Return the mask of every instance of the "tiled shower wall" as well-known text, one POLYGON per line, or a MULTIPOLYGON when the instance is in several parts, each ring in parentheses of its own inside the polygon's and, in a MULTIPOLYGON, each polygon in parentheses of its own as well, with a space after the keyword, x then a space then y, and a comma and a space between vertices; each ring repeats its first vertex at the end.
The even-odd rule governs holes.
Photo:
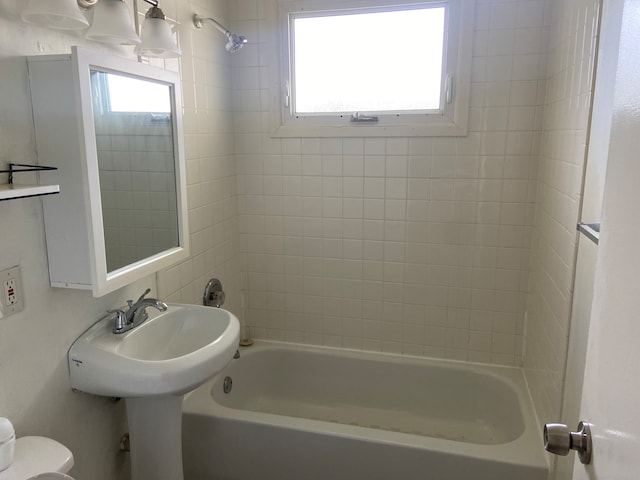
POLYGON ((531 235, 537 176, 537 155, 544 89, 544 0, 478 1, 476 9, 469 136, 464 137, 400 138, 311 138, 279 139, 270 137, 267 71, 278 61, 276 0, 239 0, 231 3, 238 30, 254 40, 234 57, 234 78, 243 284, 248 299, 245 320, 252 337, 515 365, 521 364, 531 235))
POLYGON ((534 232, 532 247, 531 279, 525 347, 524 368, 539 418, 546 421, 560 417, 570 321, 577 237, 576 224, 579 220, 582 181, 587 143, 600 10, 601 0, 568 0, 560 2, 548 0, 545 36, 549 41, 548 79, 545 100, 534 232))
POLYGON ((225 24, 229 23, 228 3, 200 0, 184 6, 185 17, 179 34, 183 55, 180 62, 184 113, 185 149, 187 168, 187 201, 189 209, 190 259, 158 273, 158 289, 160 298, 168 301, 201 304, 203 291, 209 279, 215 276, 221 280, 227 295, 226 308, 240 316, 240 270, 236 167, 234 155, 235 142, 233 120, 231 70, 231 58, 224 48, 225 40, 215 28, 196 29, 191 24, 191 17, 195 12, 205 17, 212 17, 225 24))

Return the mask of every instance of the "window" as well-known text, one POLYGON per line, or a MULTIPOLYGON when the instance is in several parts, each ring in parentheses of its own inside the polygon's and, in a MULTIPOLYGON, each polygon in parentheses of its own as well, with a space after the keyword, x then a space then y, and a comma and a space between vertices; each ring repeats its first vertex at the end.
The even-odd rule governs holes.
POLYGON ((470 31, 469 18, 473 18, 473 0, 430 0, 409 4, 396 0, 362 2, 357 0, 281 0, 282 43, 283 67, 281 74, 280 120, 275 136, 446 135, 466 135, 470 66, 470 31))
POLYGON ((143 112, 170 113, 170 91, 167 85, 147 81, 119 75, 107 74, 107 80, 111 110, 113 112, 143 112))
POLYGON ((94 102, 94 108, 98 108, 101 113, 140 113, 171 114, 170 105, 171 93, 168 85, 146 81, 131 77, 94 70, 91 70, 91 78, 94 102))

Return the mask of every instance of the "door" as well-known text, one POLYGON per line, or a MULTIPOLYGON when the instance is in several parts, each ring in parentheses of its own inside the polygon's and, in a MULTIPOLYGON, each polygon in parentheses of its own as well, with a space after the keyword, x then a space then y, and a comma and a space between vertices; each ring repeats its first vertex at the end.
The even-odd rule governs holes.
POLYGON ((618 51, 604 53, 618 56, 614 82, 604 88, 614 88, 611 130, 602 214, 602 225, 597 257, 580 417, 592 424, 593 444, 593 458, 591 464, 583 465, 575 461, 573 476, 574 480, 623 480, 640 479, 640 302, 640 0, 613 0, 604 2, 603 27, 617 26, 619 33, 618 51))

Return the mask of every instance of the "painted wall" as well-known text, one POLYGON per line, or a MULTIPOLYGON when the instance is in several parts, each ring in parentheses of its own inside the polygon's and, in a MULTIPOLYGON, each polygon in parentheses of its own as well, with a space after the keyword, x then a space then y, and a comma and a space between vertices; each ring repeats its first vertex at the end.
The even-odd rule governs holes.
POLYGON ((576 225, 579 220, 584 166, 586 157, 596 49, 597 22, 600 8, 600 0, 567 0, 562 2, 548 1, 546 11, 545 36, 548 40, 548 63, 537 191, 537 200, 533 233, 530 292, 527 304, 528 317, 525 338, 524 368, 539 418, 545 423, 560 418, 566 360, 567 356, 577 239, 576 225))
MULTIPOLYGON (((61 441, 74 452, 76 464, 72 472, 78 479, 111 480, 130 477, 127 456, 118 452, 119 438, 127 430, 124 403, 72 392, 68 380, 66 354, 71 343, 109 308, 121 305, 129 298, 136 298, 148 286, 163 299, 170 301, 198 302, 206 279, 215 274, 225 282, 231 310, 239 303, 239 272, 237 239, 236 190, 230 98, 230 60, 224 49, 224 37, 212 30, 198 31, 191 25, 191 16, 194 11, 226 22, 228 14, 225 2, 164 0, 162 7, 167 16, 181 23, 182 60, 166 61, 166 68, 180 71, 182 79, 189 197, 192 258, 178 266, 144 280, 99 299, 94 299, 89 292, 49 288, 41 200, 36 198, 0 202, 0 269, 19 264, 22 270, 26 310, 13 316, 0 319, 0 414, 13 420, 18 435, 45 435, 61 441)), ((70 45, 84 45, 101 51, 135 59, 131 47, 110 47, 85 41, 80 34, 60 32, 26 25, 20 22, 18 14, 24 3, 17 0, 0 0, 0 169, 6 169, 8 162, 35 163, 36 159, 24 55, 70 52, 70 45)), ((19 176, 18 181, 35 182, 35 177, 19 176)), ((40 152, 39 162, 46 164, 46 152, 40 152)), ((146 4, 140 1, 140 10, 146 11, 146 4)))
POLYGON ((232 11, 239 30, 256 41, 234 56, 234 81, 237 116, 236 132, 239 174, 241 248, 243 252, 243 277, 248 296, 248 330, 253 337, 513 365, 521 364, 529 260, 530 230, 533 221, 540 122, 542 118, 544 2, 536 0, 478 1, 475 23, 471 101, 470 135, 458 138, 327 138, 279 139, 269 137, 268 72, 277 65, 277 0, 237 0, 232 11))

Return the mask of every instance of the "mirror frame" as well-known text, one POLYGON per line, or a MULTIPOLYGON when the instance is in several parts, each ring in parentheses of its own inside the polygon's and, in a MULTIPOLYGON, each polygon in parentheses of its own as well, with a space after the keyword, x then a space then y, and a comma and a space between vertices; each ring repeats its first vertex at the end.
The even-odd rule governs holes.
POLYGON ((97 297, 106 294, 185 259, 189 257, 188 217, 187 202, 186 175, 180 77, 177 73, 130 60, 124 59, 73 46, 72 52, 74 75, 78 80, 75 86, 78 101, 81 145, 85 162, 81 162, 85 179, 84 194, 88 206, 87 217, 93 295, 97 297), (91 69, 154 81, 169 86, 171 91, 173 139, 176 182, 178 229, 178 246, 161 252, 110 272, 107 271, 105 236, 98 165, 96 134, 91 93, 91 69))

